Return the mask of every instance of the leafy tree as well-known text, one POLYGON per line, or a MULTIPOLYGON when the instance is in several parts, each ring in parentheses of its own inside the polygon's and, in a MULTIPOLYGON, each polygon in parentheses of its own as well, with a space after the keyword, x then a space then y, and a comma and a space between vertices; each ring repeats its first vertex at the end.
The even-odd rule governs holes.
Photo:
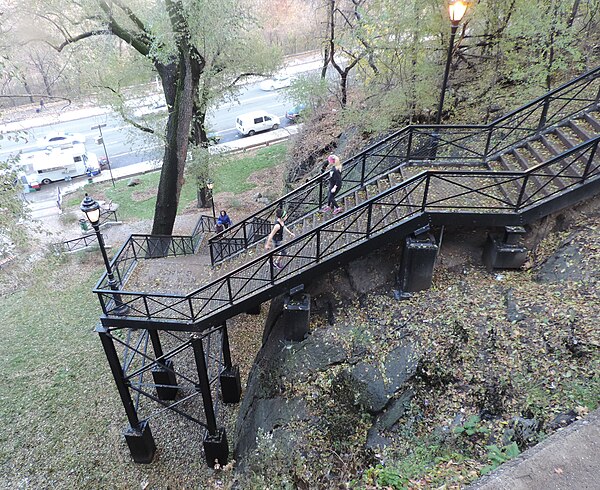
MULTIPOLYGON (((279 59, 275 56, 265 57, 265 51, 251 27, 253 21, 240 0, 167 0, 163 1, 121 0, 92 0, 82 3, 67 2, 63 0, 31 0, 30 4, 18 12, 29 19, 33 16, 36 23, 32 39, 43 39, 62 53, 82 44, 90 50, 99 45, 104 52, 111 47, 106 43, 89 44, 106 36, 113 36, 121 40, 117 47, 122 50, 121 67, 135 58, 134 53, 158 74, 168 110, 164 139, 164 152, 152 233, 157 234, 171 234, 177 210, 189 144, 206 145, 205 117, 209 102, 227 90, 234 94, 236 82, 245 77, 256 74, 258 70, 250 70, 253 61, 263 59, 258 69, 273 69, 279 59)), ((122 97, 122 84, 113 85, 108 75, 101 86, 113 92, 116 98, 122 97)), ((138 128, 154 134, 157 129, 138 124, 138 128)), ((137 67, 141 63, 133 62, 130 66, 137 67)))
POLYGON ((12 159, 8 161, 0 162, 0 260, 10 255, 11 249, 25 238, 25 231, 20 224, 28 214, 27 210, 23 205, 21 194, 22 189, 18 180, 18 162, 12 159))

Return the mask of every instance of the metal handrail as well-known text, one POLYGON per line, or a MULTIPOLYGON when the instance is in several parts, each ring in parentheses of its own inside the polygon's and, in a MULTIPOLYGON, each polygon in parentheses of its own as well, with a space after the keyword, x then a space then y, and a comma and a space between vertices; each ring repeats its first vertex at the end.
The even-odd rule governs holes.
MULTIPOLYGON (((111 267, 120 287, 122 288, 136 265, 138 260, 152 258, 182 255, 190 255, 196 253, 203 239, 205 232, 213 230, 216 219, 211 216, 201 215, 198 220, 190 236, 132 234, 119 249, 111 261, 111 267)), ((108 284, 108 278, 105 271, 97 283, 97 288, 104 284, 108 284)))
MULTIPOLYGON (((600 80, 600 66, 557 88, 486 125, 410 125, 395 132, 349 159, 344 165, 344 195, 361 188, 371 179, 387 174, 392 169, 415 160, 433 160, 444 163, 461 164, 472 162, 484 163, 509 148, 538 134, 545 129, 560 123, 569 117, 599 103, 600 93, 599 83, 593 84, 600 80)), ((287 206, 290 224, 322 206, 325 202, 327 190, 327 174, 323 173, 233 226, 209 239, 213 264, 226 258, 222 250, 229 250, 231 255, 238 253, 254 243, 249 238, 252 220, 274 221, 276 209, 287 206)))
MULTIPOLYGON (((83 249, 89 246, 98 239, 97 238, 94 232, 86 235, 61 242, 62 248, 69 252, 83 249)), ((103 210, 100 215, 99 227, 108 222, 118 222, 117 214, 115 210, 103 210)))
MULTIPOLYGON (((524 171, 438 171, 426 170, 350 209, 280 247, 252 260, 224 276, 186 295, 121 291, 123 302, 129 306, 128 318, 148 320, 170 320, 190 324, 207 323, 215 315, 241 301, 305 272, 315 265, 338 258, 340 254, 378 235, 382 235, 424 213, 451 211, 453 216, 462 212, 518 214, 560 195, 564 195, 591 181, 600 185, 600 166, 595 158, 600 140, 599 135, 552 159, 524 171), (550 184, 569 167, 571 183, 564 188, 552 190, 550 184), (285 268, 281 271, 274 268, 274 257, 281 254, 284 247, 287 251, 285 268), (442 196, 439 191, 444 185, 453 187, 451 195, 442 196), (536 183, 534 176, 547 178, 546 183, 536 183), (394 216, 393 212, 398 214, 391 224, 385 220, 394 216), (545 186, 550 190, 542 196, 541 191, 545 186), (474 195, 478 197, 475 203, 469 198, 474 195)), ((111 290, 97 288, 93 291, 98 295, 105 314, 110 316, 114 306, 111 290)))

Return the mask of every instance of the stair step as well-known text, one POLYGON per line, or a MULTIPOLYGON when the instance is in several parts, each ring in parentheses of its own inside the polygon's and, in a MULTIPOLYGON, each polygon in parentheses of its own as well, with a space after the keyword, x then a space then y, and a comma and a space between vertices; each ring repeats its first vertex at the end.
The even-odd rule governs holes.
POLYGON ((596 133, 600 133, 600 114, 596 112, 594 113, 589 113, 587 112, 582 115, 585 120, 589 125, 596 133))
POLYGON ((525 143, 529 151, 534 157, 538 163, 542 163, 550 159, 555 155, 542 143, 541 138, 525 143))
POLYGON ((568 127, 573 131, 582 142, 587 140, 592 139, 593 136, 583 127, 583 125, 578 124, 573 121, 569 121, 568 123, 568 127))
POLYGON ((541 143, 546 147, 551 154, 555 156, 558 155, 565 150, 559 146, 554 138, 552 138, 552 134, 545 134, 540 137, 541 143))
POLYGON ((533 166, 531 158, 526 155, 526 151, 522 148, 515 148, 511 152, 519 166, 519 170, 526 170, 533 166))
POLYGON ((568 135, 568 131, 566 131, 564 126, 554 128, 554 133, 565 147, 569 149, 577 145, 570 135, 568 135))

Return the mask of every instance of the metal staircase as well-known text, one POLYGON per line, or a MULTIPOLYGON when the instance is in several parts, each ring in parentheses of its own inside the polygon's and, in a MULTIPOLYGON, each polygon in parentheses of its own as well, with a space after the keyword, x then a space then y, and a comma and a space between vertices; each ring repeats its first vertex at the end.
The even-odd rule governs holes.
POLYGON ((201 217, 191 236, 132 235, 114 257, 111 264, 119 285, 115 288, 104 274, 94 288, 102 308, 101 323, 97 328, 130 425, 124 434, 135 462, 151 462, 156 447, 147 420, 169 409, 206 430, 204 449, 208 465, 227 462, 228 448, 225 430, 217 425, 218 401, 238 403, 241 393, 239 372, 231 361, 226 320, 294 287, 310 281, 385 244, 399 240, 427 225, 506 226, 521 225, 600 193, 600 67, 580 77, 486 126, 408 126, 361 152, 344 164, 343 212, 335 216, 319 211, 326 198, 326 176, 319 176, 264 209, 209 240, 211 262, 214 266, 206 278, 191 277, 197 287, 192 291, 149 292, 125 288, 139 266, 149 260, 174 261, 185 272, 188 264, 176 262, 195 259, 207 233, 214 229, 214 218, 201 217), (275 250, 265 252, 263 241, 280 206, 286 208, 297 237, 275 250), (201 396, 205 418, 197 418, 192 398, 201 396), (283 270, 274 267, 274 260, 284 249, 283 270), (151 414, 149 401, 159 405, 159 410, 151 414), (124 346, 120 359, 118 345, 124 346), (119 330, 127 332, 124 340, 119 330))
MULTIPOLYGON (((460 223, 477 226, 519 225, 594 194, 598 188, 598 156, 600 68, 588 73, 486 126, 409 126, 364 151, 349 161, 344 168, 344 212, 333 218, 319 211, 325 199, 326 182, 324 175, 317 178, 209 241, 214 262, 217 244, 228 241, 229 245, 220 248, 221 260, 215 279, 191 292, 167 293, 120 291, 122 299, 129 309, 125 316, 119 315, 105 276, 101 279, 95 289, 103 309, 102 323, 107 326, 200 331, 215 325, 268 299, 297 284, 305 282, 393 238, 408 234, 424 224, 460 223), (286 244, 286 268, 280 271, 273 267, 273 258, 280 250, 265 253, 262 241, 266 233, 265 226, 279 206, 286 206, 298 238, 286 244)), ((183 237, 146 237, 147 248, 120 252, 113 262, 122 286, 127 273, 122 273, 124 258, 132 268, 140 257, 156 257, 156 240, 162 243, 158 250, 168 250, 183 237), (154 253, 147 247, 154 243, 154 253)), ((178 247, 172 255, 189 253, 193 246, 178 247)))
MULTIPOLYGON (((434 169, 463 170, 470 169, 481 170, 518 171, 545 160, 593 136, 598 119, 587 112, 598 106, 599 67, 583 75, 487 125, 463 125, 441 126, 414 125, 403 128, 351 158, 344 165, 343 197, 350 197, 348 205, 360 198, 370 198, 378 190, 398 181, 394 173, 404 171, 401 178, 412 175, 426 167, 434 169), (549 150, 545 153, 539 151, 540 145, 549 150), (582 115, 576 122, 572 119, 578 114, 582 115)), ((277 208, 286 207, 289 221, 303 231, 323 217, 314 216, 327 199, 327 174, 323 174, 292 191, 278 200, 209 240, 211 263, 216 264, 235 256, 250 248, 268 234, 277 208)))

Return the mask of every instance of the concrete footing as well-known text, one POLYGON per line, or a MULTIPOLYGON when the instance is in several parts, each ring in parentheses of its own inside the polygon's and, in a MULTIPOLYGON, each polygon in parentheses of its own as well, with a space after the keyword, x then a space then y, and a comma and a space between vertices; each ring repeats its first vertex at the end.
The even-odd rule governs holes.
POLYGON ((224 403, 238 403, 241 398, 241 383, 239 370, 239 366, 231 366, 231 367, 223 369, 220 374, 221 395, 224 403))
POLYGON ((487 238, 483 253, 483 262, 489 272, 494 269, 517 269, 521 267, 527 259, 528 251, 521 243, 522 238, 526 231, 523 227, 517 226, 507 227, 503 235, 490 233, 487 238))
POLYGON ((226 433, 224 428, 220 428, 215 435, 212 436, 207 432, 204 438, 203 444, 206 460, 209 467, 214 468, 216 462, 217 463, 222 466, 227 464, 229 449, 226 433))
POLYGON ((178 390, 175 372, 173 370, 173 360, 166 360, 160 365, 155 366, 152 370, 153 379, 156 386, 157 397, 161 400, 175 400, 178 390))
POLYGON ((431 287, 432 278, 434 265, 438 250, 438 246, 435 242, 435 238, 430 233, 425 233, 417 236, 411 235, 405 239, 405 244, 399 276, 399 284, 400 290, 404 293, 420 291, 431 287))
POLYGON ((284 339, 290 341, 302 341, 309 334, 310 308, 310 295, 303 293, 285 297, 284 300, 282 316, 282 323, 284 327, 284 339))
POLYGON ((141 463, 146 464, 151 463, 156 450, 156 446, 148 423, 145 421, 140 423, 137 429, 130 427, 123 433, 130 451, 133 460, 137 463, 141 463))

